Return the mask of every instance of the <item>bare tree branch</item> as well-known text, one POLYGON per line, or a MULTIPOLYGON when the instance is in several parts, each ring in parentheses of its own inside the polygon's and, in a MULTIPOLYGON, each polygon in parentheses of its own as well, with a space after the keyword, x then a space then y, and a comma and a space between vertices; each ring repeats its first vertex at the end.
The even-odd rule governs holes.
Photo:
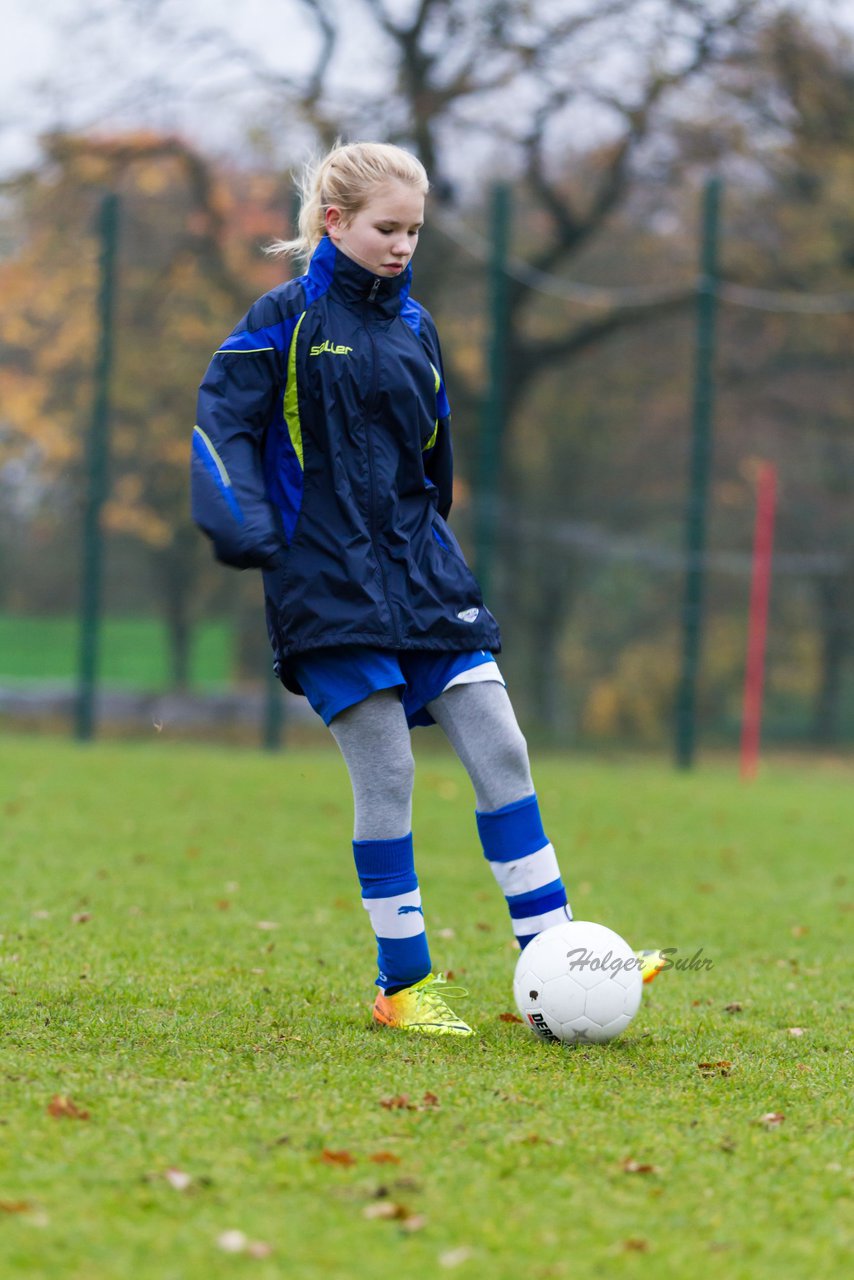
POLYGON ((639 325, 646 321, 682 311, 696 300, 696 290, 688 289, 681 293, 652 307, 626 307, 605 316, 578 326, 559 336, 547 341, 539 339, 535 342, 516 337, 512 359, 513 367, 528 368, 532 379, 556 364, 569 361, 583 351, 599 343, 618 331, 639 325))

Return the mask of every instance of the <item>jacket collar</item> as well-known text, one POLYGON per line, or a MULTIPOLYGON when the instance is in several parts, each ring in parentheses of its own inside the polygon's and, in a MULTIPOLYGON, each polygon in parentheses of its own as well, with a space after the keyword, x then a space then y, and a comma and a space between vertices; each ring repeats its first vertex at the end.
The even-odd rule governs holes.
POLYGON ((411 262, 398 277, 384 277, 376 275, 343 254, 328 237, 324 236, 313 253, 307 272, 310 281, 318 291, 339 299, 345 303, 370 303, 380 315, 391 316, 398 314, 409 296, 412 273, 411 262))

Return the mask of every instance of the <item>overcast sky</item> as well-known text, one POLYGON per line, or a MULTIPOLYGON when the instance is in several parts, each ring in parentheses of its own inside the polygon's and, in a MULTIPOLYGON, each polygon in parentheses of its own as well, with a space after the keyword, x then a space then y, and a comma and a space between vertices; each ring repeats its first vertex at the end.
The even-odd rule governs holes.
POLYGON ((212 0, 105 0, 3 0, 3 25, 0 43, 0 171, 7 172, 36 158, 38 133, 53 127, 107 128, 133 124, 177 128, 227 147, 241 137, 252 109, 262 99, 242 65, 229 65, 212 46, 191 48, 194 36, 216 31, 248 48, 274 70, 289 71, 312 48, 313 36, 296 0, 212 0), (170 61, 156 37, 151 16, 175 33, 167 48, 182 47, 184 56, 170 61))
MULTIPOLYGON (((224 57, 214 43, 200 44, 201 33, 221 32, 224 45, 241 45, 271 69, 286 73, 310 55, 315 36, 297 0, 150 0, 3 0, 0 52, 0 177, 36 160, 38 134, 52 127, 99 129, 138 126, 177 129, 216 152, 238 148, 250 122, 264 122, 263 105, 268 99, 243 63, 224 57), (166 50, 183 49, 181 57, 167 56, 155 35, 159 24, 166 24, 173 33, 166 50)), ((387 51, 375 35, 370 42, 355 25, 353 0, 326 0, 326 6, 351 31, 336 62, 338 83, 364 85, 381 78, 387 51)), ((842 22, 854 30, 854 0, 799 0, 799 7, 842 22)), ((274 130, 290 128, 279 156, 293 157, 309 144, 288 125, 268 115, 267 122, 274 130)), ((414 0, 386 0, 408 13, 414 0)), ((560 0, 568 6, 581 0, 560 0)), ((547 6, 559 0, 540 0, 547 6)))

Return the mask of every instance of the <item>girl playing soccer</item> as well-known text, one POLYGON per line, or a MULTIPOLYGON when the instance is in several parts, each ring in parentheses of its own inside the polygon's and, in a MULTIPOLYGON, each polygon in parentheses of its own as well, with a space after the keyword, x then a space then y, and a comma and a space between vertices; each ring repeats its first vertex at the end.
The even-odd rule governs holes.
POLYGON ((554 851, 543 831, 526 749, 493 654, 500 649, 499 631, 446 521, 452 500, 452 460, 449 413, 437 333, 429 313, 410 296, 411 262, 423 221, 428 179, 418 159, 394 145, 358 143, 335 147, 304 179, 298 239, 274 245, 272 251, 309 257, 307 273, 276 288, 257 301, 214 355, 201 388, 192 462, 193 513, 223 563, 263 569, 267 619, 276 672, 287 688, 305 696, 333 733, 349 770, 355 803, 354 855, 362 896, 377 940, 379 976, 373 1018, 377 1024, 420 1032, 469 1035, 472 1029, 448 1006, 441 975, 433 975, 413 854, 411 803, 414 775, 410 728, 438 722, 473 781, 477 827, 484 854, 507 900, 514 932, 522 948, 541 930, 572 917, 554 851))

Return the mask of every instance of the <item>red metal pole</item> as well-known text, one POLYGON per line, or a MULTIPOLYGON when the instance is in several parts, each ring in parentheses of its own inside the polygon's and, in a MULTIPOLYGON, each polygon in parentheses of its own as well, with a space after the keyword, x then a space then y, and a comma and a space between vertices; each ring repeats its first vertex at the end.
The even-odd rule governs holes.
POLYGON ((762 463, 758 473, 756 514, 752 568, 747 655, 744 691, 741 745, 741 775, 746 781, 755 777, 758 765, 762 710, 768 610, 770 590, 776 502, 777 472, 773 463, 762 463))

